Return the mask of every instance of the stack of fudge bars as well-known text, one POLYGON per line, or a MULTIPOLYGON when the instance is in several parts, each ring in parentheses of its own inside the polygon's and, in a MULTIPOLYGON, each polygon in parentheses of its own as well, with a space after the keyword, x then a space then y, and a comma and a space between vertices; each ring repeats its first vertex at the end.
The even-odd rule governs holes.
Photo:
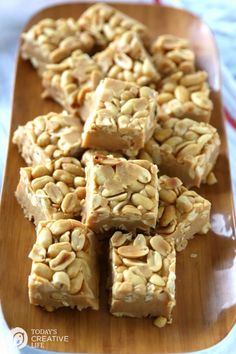
POLYGON ((65 109, 60 113, 51 112, 35 118, 16 130, 13 139, 28 166, 21 168, 16 197, 27 218, 34 221, 36 228, 36 239, 29 256, 32 260, 32 267, 28 282, 30 303, 44 307, 49 312, 61 307, 69 307, 81 310, 89 307, 95 310, 99 309, 99 266, 97 258, 99 250, 109 237, 109 266, 110 310, 113 315, 137 317, 156 316, 154 323, 159 328, 172 321, 172 310, 175 305, 175 277, 176 251, 183 251, 195 234, 206 234, 210 227, 210 213, 211 203, 189 188, 198 187, 203 183, 214 184, 217 180, 212 171, 219 153, 220 139, 216 129, 209 124, 213 105, 209 97, 210 90, 207 81, 207 73, 196 68, 194 54, 187 40, 170 35, 162 35, 152 42, 147 27, 106 4, 96 4, 87 9, 78 19, 44 19, 23 34, 22 57, 30 60, 42 78, 44 88, 43 97, 51 97, 65 109))

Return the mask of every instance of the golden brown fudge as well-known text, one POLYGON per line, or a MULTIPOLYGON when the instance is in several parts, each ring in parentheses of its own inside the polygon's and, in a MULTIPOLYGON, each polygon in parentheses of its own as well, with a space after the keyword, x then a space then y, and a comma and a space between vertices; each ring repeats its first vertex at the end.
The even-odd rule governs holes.
POLYGON ((113 315, 118 316, 144 317, 149 316, 160 316, 165 318, 169 324, 172 321, 171 316, 172 310, 175 305, 175 270, 176 258, 174 245, 174 241, 167 241, 162 237, 158 235, 152 236, 145 236, 142 234, 135 235, 131 233, 123 233, 117 230, 110 239, 111 286, 111 299, 110 310, 113 315))
POLYGON ((103 76, 98 66, 95 62, 89 55, 84 53, 79 50, 76 50, 67 58, 59 64, 51 64, 46 66, 46 69, 43 74, 43 85, 45 89, 43 93, 43 97, 51 97, 63 107, 74 115, 78 115, 78 108, 82 103, 86 93, 95 89, 103 76))
POLYGON ((108 44, 128 31, 137 32, 146 45, 149 43, 149 35, 147 27, 141 23, 134 19, 130 17, 113 7, 107 4, 99 3, 89 7, 79 18, 78 25, 80 30, 86 32, 91 33, 95 37, 97 49, 105 48, 108 44))
POLYGON ((170 35, 163 35, 158 37, 152 46, 151 51, 153 55, 153 60, 158 72, 161 74, 162 78, 158 85, 158 90, 159 94, 158 98, 158 102, 160 106, 159 115, 170 115, 181 118, 187 117, 197 121, 202 121, 209 122, 213 108, 213 104, 209 97, 210 90, 207 82, 208 74, 204 71, 197 71, 195 65, 195 56, 187 40, 170 35))
POLYGON ((90 160, 86 168, 86 198, 84 208, 83 222, 91 229, 98 232, 111 229, 134 230, 139 229, 148 231, 151 227, 155 227, 157 218, 158 196, 158 188, 157 167, 148 161, 140 160, 128 160, 99 155, 90 160))
POLYGON ((143 45, 137 33, 133 32, 127 32, 108 46, 104 51, 98 53, 93 57, 102 70, 105 76, 125 81, 132 82, 142 86, 148 86, 155 88, 160 79, 160 75, 155 68, 149 55, 143 45))
POLYGON ((73 50, 77 49, 81 49, 82 51, 90 53, 95 44, 95 39, 92 33, 87 31, 79 30, 78 21, 71 18, 64 19, 62 18, 56 20, 49 18, 45 18, 35 25, 31 27, 28 31, 22 34, 22 42, 21 54, 24 59, 30 59, 35 68, 39 69, 39 72, 43 72, 47 64, 52 63, 58 63, 70 55, 73 50))
POLYGON ((106 78, 98 86, 95 94, 88 94, 87 96, 93 95, 92 101, 85 99, 84 106, 87 106, 86 110, 90 111, 84 126, 84 131, 82 135, 82 147, 86 148, 103 149, 111 151, 121 151, 127 155, 132 157, 136 156, 138 152, 151 137, 155 128, 157 116, 157 105, 156 101, 157 93, 148 87, 140 87, 134 84, 112 79, 106 78))
POLYGON ((52 112, 46 115, 39 116, 28 122, 23 126, 19 126, 15 132, 13 137, 13 141, 17 146, 22 156, 28 165, 32 165, 43 164, 52 160, 52 159, 64 156, 78 156, 82 153, 81 140, 82 126, 79 119, 69 115, 66 111, 59 113, 52 112))
POLYGON ((65 220, 49 221, 41 221, 37 228, 37 239, 29 255, 32 260, 32 267, 28 282, 30 303, 36 305, 40 305, 48 311, 52 311, 62 307, 69 307, 81 310, 89 307, 95 310, 99 309, 98 288, 99 278, 96 255, 97 249, 96 240, 93 233, 84 225, 78 221, 70 219, 65 220))
POLYGON ((147 158, 157 164, 162 174, 179 177, 183 182, 186 187, 196 186, 200 188, 200 184, 206 182, 208 176, 214 166, 219 153, 220 143, 220 139, 216 129, 212 126, 203 122, 200 123, 187 118, 183 119, 162 117, 158 121, 153 137, 146 144, 144 149, 140 154, 140 158, 147 158))
POLYGON ((181 251, 187 246, 188 240, 192 239, 197 233, 202 234, 207 233, 210 228, 210 217, 211 203, 202 197, 194 191, 187 189, 177 177, 169 177, 164 175, 159 178, 160 184, 159 198, 158 217, 157 225, 155 229, 157 233, 165 238, 165 240, 174 240, 176 249, 177 251, 181 251))
POLYGON ((33 219, 36 225, 43 220, 63 219, 72 218, 80 218, 83 200, 85 197, 85 175, 84 170, 81 165, 80 161, 72 157, 63 157, 46 164, 23 168, 20 169, 20 180, 15 194, 18 201, 24 211, 25 215, 29 220, 33 219))

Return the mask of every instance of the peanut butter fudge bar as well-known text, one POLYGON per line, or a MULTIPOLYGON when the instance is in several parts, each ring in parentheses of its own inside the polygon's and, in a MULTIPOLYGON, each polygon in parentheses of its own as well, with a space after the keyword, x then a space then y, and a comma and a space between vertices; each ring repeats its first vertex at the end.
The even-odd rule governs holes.
POLYGON ((34 167, 20 168, 20 180, 15 194, 19 203, 24 210, 25 215, 29 220, 33 219, 36 225, 40 221, 45 220, 73 218, 79 218, 80 216, 82 205, 81 207, 82 202, 85 197, 85 173, 78 159, 71 157, 63 157, 43 165, 38 165, 34 167))
POLYGON ((75 50, 70 56, 60 63, 47 65, 46 69, 43 74, 43 85, 45 89, 42 97, 51 97, 63 107, 75 115, 78 114, 78 108, 81 104, 86 93, 95 89, 103 76, 101 71, 96 63, 89 55, 84 53, 79 50, 75 50))
POLYGON ((65 111, 61 113, 56 113, 52 112, 46 115, 38 116, 33 120, 28 122, 23 126, 19 126, 15 132, 13 137, 13 141, 17 146, 22 156, 28 165, 32 165, 43 164, 50 161, 52 159, 64 156, 77 156, 82 153, 81 142, 81 138, 82 126, 78 118, 73 117, 65 111))
POLYGON ((197 233, 203 234, 207 233, 210 228, 210 217, 211 203, 202 197, 194 191, 190 190, 183 186, 181 180, 175 177, 169 177, 164 175, 159 178, 160 184, 159 198, 158 217, 156 229, 156 232, 167 240, 174 240, 176 249, 177 251, 181 251, 187 246, 188 240, 192 239, 197 233))
POLYGON ((29 255, 33 262, 30 276, 28 282, 30 303, 36 305, 40 305, 48 311, 52 311, 61 307, 69 307, 81 310, 89 307, 95 310, 99 309, 98 290, 99 277, 96 256, 96 240, 92 232, 84 225, 78 221, 70 219, 65 220, 49 221, 41 221, 37 228, 37 239, 29 255))
POLYGON ((160 108, 159 111, 159 115, 174 116, 180 118, 188 117, 199 122, 209 122, 210 120, 213 108, 213 104, 209 96, 210 90, 207 82, 205 81, 207 77, 207 73, 203 71, 198 71, 184 76, 178 73, 172 75, 169 81, 164 85, 159 87, 159 91, 160 93, 157 100, 160 108), (172 82, 172 78, 174 78, 174 82, 172 82))
POLYGON ((90 112, 84 126, 84 131, 82 135, 82 147, 87 148, 103 149, 111 151, 121 151, 129 156, 136 156, 138 152, 151 137, 155 127, 157 116, 157 105, 156 101, 157 93, 148 87, 140 87, 134 84, 117 80, 106 78, 99 85, 96 90, 95 94, 87 94, 86 96, 92 95, 92 100, 85 98, 84 109, 90 112))
POLYGON ((209 122, 213 108, 213 104, 209 97, 210 90, 207 81, 208 75, 206 71, 196 70, 195 63, 195 56, 187 40, 170 35, 162 35, 153 43, 151 51, 153 55, 154 64, 161 75, 163 79, 159 82, 158 89, 159 94, 158 98, 158 102, 160 106, 159 115, 170 115, 181 118, 188 117, 197 121, 202 121, 209 122))
POLYGON ((62 18, 56 20, 49 18, 45 18, 31 28, 26 32, 22 34, 22 39, 23 41, 21 49, 21 54, 24 59, 30 59, 34 67, 38 69, 41 73, 47 64, 52 63, 58 63, 70 55, 73 50, 80 49, 85 52, 90 53, 95 44, 95 39, 91 32, 80 30, 78 28, 78 21, 71 18, 64 19, 62 18))
POLYGON ((151 51, 153 59, 158 71, 161 75, 162 79, 168 77, 172 74, 178 72, 182 72, 185 74, 189 74, 195 72, 195 55, 192 49, 191 49, 189 41, 183 38, 168 34, 164 34, 157 37, 157 39, 152 43, 151 47, 151 51))
POLYGON ((143 45, 137 33, 131 32, 127 32, 111 44, 103 51, 98 53, 93 57, 102 70, 105 76, 117 79, 135 83, 142 86, 148 86, 155 88, 160 79, 160 75, 155 68, 149 55, 143 45))
POLYGON ((81 31, 92 33, 96 40, 96 45, 99 49, 104 48, 111 42, 122 35, 124 32, 130 31, 138 33, 143 41, 147 44, 149 43, 149 35, 147 27, 141 23, 134 19, 119 11, 115 8, 103 3, 99 3, 89 7, 79 18, 78 24, 81 31))
POLYGON ((149 316, 164 317, 169 324, 172 321, 171 316, 172 310, 175 305, 175 271, 176 257, 175 253, 174 242, 165 240, 160 235, 150 236, 146 236, 139 234, 136 236, 131 233, 123 233, 117 230, 110 239, 110 259, 112 272, 111 277, 112 282, 111 293, 111 303, 110 310, 113 315, 118 316, 144 317, 149 316))
POLYGON ((156 225, 158 201, 158 190, 157 167, 148 161, 142 160, 127 160, 120 158, 107 157, 99 155, 90 160, 86 168, 86 198, 84 208, 83 220, 86 225, 93 230, 98 232, 115 228, 126 230, 136 230, 134 229, 148 230, 156 225))
POLYGON ((187 118, 183 119, 163 117, 160 117, 157 124, 153 137, 146 144, 144 149, 140 154, 140 158, 147 158, 157 164, 162 174, 166 174, 170 176, 176 176, 180 178, 186 187, 196 186, 199 187, 201 183, 206 183, 207 177, 212 170, 219 154, 220 140, 218 133, 214 127, 204 122, 200 123, 187 118))

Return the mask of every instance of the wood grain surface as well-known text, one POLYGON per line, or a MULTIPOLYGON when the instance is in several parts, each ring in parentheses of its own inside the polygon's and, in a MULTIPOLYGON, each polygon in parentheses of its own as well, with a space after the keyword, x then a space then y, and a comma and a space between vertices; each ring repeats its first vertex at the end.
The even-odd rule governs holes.
MULTIPOLYGON (((16 147, 10 141, 1 205, 0 263, 0 297, 9 327, 23 327, 29 335, 29 345, 35 346, 32 336, 34 329, 56 329, 59 336, 69 336, 68 341, 59 342, 51 341, 44 343, 44 348, 57 351, 94 353, 162 353, 184 352, 206 348, 220 341, 230 330, 235 322, 236 308, 236 293, 235 276, 236 272, 234 260, 235 250, 235 228, 227 146, 224 128, 220 88, 219 60, 213 38, 207 27, 197 18, 187 12, 166 7, 142 5, 114 5, 121 10, 143 22, 150 28, 154 37, 162 33, 169 33, 189 38, 197 55, 198 64, 209 73, 214 109, 211 123, 218 129, 222 140, 221 152, 215 170, 219 182, 215 185, 202 187, 199 192, 212 202, 212 231, 206 236, 200 236, 191 241, 185 251, 177 255, 177 304, 173 314, 173 324, 161 329, 154 327, 151 319, 114 318, 109 314, 105 286, 106 267, 102 264, 102 282, 99 312, 87 311, 80 312, 67 309, 61 309, 51 314, 29 304, 27 290, 27 278, 30 271, 31 262, 27 257, 35 239, 34 226, 24 218, 23 213, 16 201, 14 194, 19 177, 19 168, 25 164, 19 155, 16 147), (196 258, 191 257, 192 253, 197 254, 196 258)), ((46 101, 39 98, 42 91, 41 80, 30 64, 19 57, 17 63, 10 138, 18 125, 23 124, 37 116, 54 110, 59 112, 61 108, 50 100, 46 101)), ((90 5, 87 4, 66 4, 45 9, 33 17, 26 28, 46 17, 58 18, 70 16, 76 18, 90 5)))

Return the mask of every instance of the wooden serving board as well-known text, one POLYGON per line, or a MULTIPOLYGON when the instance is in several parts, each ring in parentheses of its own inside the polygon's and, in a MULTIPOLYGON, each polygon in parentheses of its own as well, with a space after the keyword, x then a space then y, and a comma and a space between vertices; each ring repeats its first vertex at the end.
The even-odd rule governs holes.
MULTIPOLYGON (((160 6, 132 5, 116 5, 116 7, 141 21, 150 28, 154 36, 164 33, 168 33, 189 38, 196 53, 199 65, 209 73, 214 108, 212 123, 218 129, 222 141, 221 152, 215 170, 219 182, 215 185, 201 187, 200 193, 212 202, 212 231, 206 236, 199 236, 190 242, 186 250, 177 255, 177 304, 173 314, 173 324, 161 329, 154 327, 151 319, 114 318, 109 313, 107 302, 108 297, 104 287, 106 270, 102 267, 103 286, 101 291, 100 308, 98 312, 88 310, 80 312, 64 308, 53 313, 48 313, 29 304, 27 290, 27 278, 30 271, 31 262, 27 257, 35 239, 34 226, 24 218, 23 213, 16 201, 14 194, 19 177, 19 168, 24 165, 16 147, 11 142, 13 132, 19 124, 23 124, 37 116, 53 110, 58 112, 62 109, 50 100, 46 101, 39 98, 42 91, 41 80, 30 64, 18 57, 15 84, 10 139, 1 206, 0 263, 0 298, 9 327, 22 327, 28 333, 29 345, 34 345, 32 334, 35 329, 46 334, 45 330, 52 329, 56 330, 58 336, 68 336, 68 341, 47 341, 43 347, 50 350, 72 352, 101 353, 169 353, 190 351, 206 348, 220 341, 230 330, 234 324, 236 312, 236 294, 234 253, 236 247, 235 238, 235 225, 227 146, 223 118, 220 85, 219 60, 214 40, 210 31, 198 18, 184 11, 160 6), (192 258, 190 254, 196 254, 197 258, 192 258)), ((35 15, 26 26, 27 29, 45 17, 72 17, 77 18, 90 4, 65 4, 46 9, 35 15)))

